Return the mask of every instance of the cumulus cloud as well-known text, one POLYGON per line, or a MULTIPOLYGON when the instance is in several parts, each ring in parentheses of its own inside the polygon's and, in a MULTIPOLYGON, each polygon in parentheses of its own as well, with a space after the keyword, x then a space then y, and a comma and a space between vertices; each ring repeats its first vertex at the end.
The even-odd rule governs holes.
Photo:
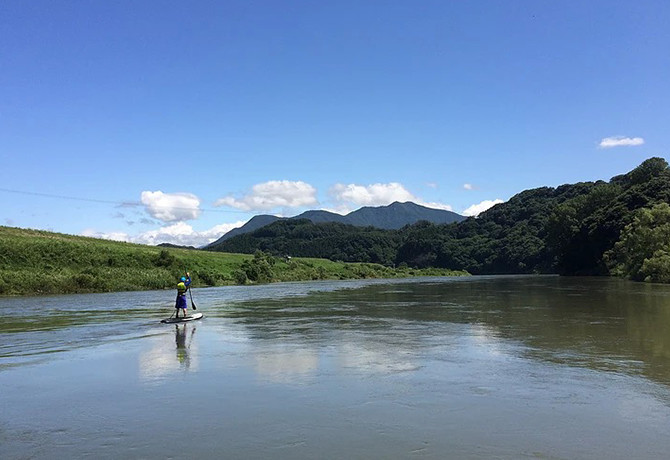
POLYGON ((163 243, 168 243, 178 245, 201 247, 214 241, 229 231, 243 225, 246 221, 238 221, 240 222, 221 224, 204 231, 197 231, 190 225, 184 222, 179 222, 156 229, 147 231, 133 236, 120 232, 112 232, 108 233, 100 232, 90 229, 85 230, 82 234, 84 236, 149 245, 157 245, 163 243))
POLYGON ((633 137, 635 138, 620 136, 616 136, 612 137, 608 137, 602 139, 599 145, 600 148, 610 148, 622 146, 635 146, 644 144, 644 139, 640 137, 633 137))
POLYGON ((330 188, 330 195, 337 201, 342 202, 346 202, 361 206, 376 206, 387 205, 393 202, 398 201, 402 202, 411 201, 416 199, 402 184, 393 182, 385 184, 379 183, 365 186, 354 184, 337 184, 330 188))
POLYGON ((317 190, 311 185, 302 181, 295 181, 282 180, 278 181, 269 181, 264 183, 253 185, 251 193, 239 199, 231 196, 224 197, 216 201, 214 205, 218 207, 222 206, 226 206, 246 211, 266 211, 277 208, 294 208, 317 205, 318 201, 316 197, 317 190))
POLYGON ((437 202, 428 202, 418 199, 415 203, 429 208, 446 210, 451 211, 453 211, 453 207, 450 205, 437 202))
POLYGON ((471 206, 464 210, 462 214, 466 216, 476 216, 497 204, 504 202, 500 199, 496 199, 494 200, 485 200, 477 204, 471 206))
POLYGON ((200 199, 195 195, 188 193, 164 193, 161 191, 143 191, 141 194, 141 202, 145 207, 146 211, 154 218, 164 222, 179 222, 198 218, 201 212, 200 207, 200 199))
POLYGON ((194 230, 192 226, 184 222, 177 222, 177 223, 157 229, 144 232, 132 238, 132 242, 141 244, 154 245, 164 243, 168 243, 180 245, 200 247, 210 243, 214 241, 229 231, 244 224, 244 222, 238 222, 231 224, 221 224, 207 230, 201 231, 194 230))
POLYGON ((94 238, 104 239, 117 241, 130 242, 130 238, 128 234, 123 232, 109 232, 107 233, 95 231, 94 229, 86 229, 81 232, 81 236, 89 237, 94 238))
POLYGON ((368 185, 346 184, 337 184, 332 187, 329 192, 330 196, 338 203, 335 208, 339 210, 348 209, 363 206, 383 206, 388 205, 394 202, 405 202, 410 201, 428 207, 438 209, 452 210, 452 207, 446 204, 435 202, 427 202, 414 195, 401 184, 396 182, 386 183, 387 184, 379 183, 368 185))
POLYGON ((462 185, 465 190, 474 190, 475 188, 475 186, 469 183, 466 183, 462 185))

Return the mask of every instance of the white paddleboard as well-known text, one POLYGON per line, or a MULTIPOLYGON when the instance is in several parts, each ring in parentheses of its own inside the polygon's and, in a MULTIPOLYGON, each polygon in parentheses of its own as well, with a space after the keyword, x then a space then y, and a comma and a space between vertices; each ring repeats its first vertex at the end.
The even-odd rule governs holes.
POLYGON ((201 319, 203 316, 203 314, 198 312, 190 315, 188 315, 185 317, 178 317, 180 318, 172 317, 161 320, 162 323, 179 323, 191 321, 201 319))

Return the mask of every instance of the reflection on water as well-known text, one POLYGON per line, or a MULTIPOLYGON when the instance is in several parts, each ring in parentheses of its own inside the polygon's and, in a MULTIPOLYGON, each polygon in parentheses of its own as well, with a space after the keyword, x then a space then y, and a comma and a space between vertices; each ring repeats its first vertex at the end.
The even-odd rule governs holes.
POLYGON ((190 367, 191 360, 190 359, 190 349, 193 336, 196 330, 194 325, 190 330, 190 341, 189 338, 189 329, 187 324, 179 325, 178 323, 175 327, 175 341, 176 345, 177 359, 181 366, 187 369, 190 367))
MULTIPOLYGON (((199 302, 206 306, 208 321, 232 321, 241 327, 235 333, 252 343, 255 366, 264 378, 285 380, 317 371, 326 347, 338 348, 338 360, 344 367, 408 370, 420 368, 422 355, 436 348, 449 346, 454 337, 467 337, 487 343, 490 349, 516 344, 531 358, 572 365, 644 375, 670 385, 670 286, 627 282, 618 279, 547 277, 480 277, 445 279, 304 283, 194 290, 199 302)), ((164 291, 148 292, 0 299, 0 308, 14 312, 11 317, 0 314, 0 369, 43 360, 63 352, 103 344, 146 338, 152 345, 141 358, 142 375, 149 376, 198 366, 193 324, 176 325, 170 348, 164 330, 154 324, 171 310, 171 294, 164 291)))
POLYGON ((254 368, 260 378, 276 383, 299 383, 303 382, 311 375, 316 374, 319 361, 318 351, 307 349, 296 349, 279 345, 269 349, 261 347, 253 350, 254 362, 254 368))
POLYGON ((384 348, 370 344, 357 344, 355 340, 344 343, 338 347, 336 357, 338 367, 358 370, 365 373, 378 374, 399 372, 417 370, 420 366, 419 361, 410 351, 402 349, 392 349, 384 348))
POLYGON ((0 321, 0 458, 262 458, 297 459, 326 458, 623 458, 662 459, 670 449, 670 286, 641 284, 604 278, 504 277, 305 283, 193 290, 193 294, 206 317, 196 323, 165 325, 158 321, 171 313, 171 293, 163 292, 0 300, 0 306, 17 313, 16 321, 0 321))
POLYGON ((164 334, 151 338, 151 347, 140 355, 139 360, 140 378, 149 381, 159 379, 163 379, 171 374, 181 372, 198 370, 198 345, 194 338, 197 325, 189 323, 173 324, 174 334, 170 336, 164 334))
POLYGON ((346 359, 383 368, 413 368, 412 359, 435 346, 444 346, 455 337, 467 337, 486 345, 492 354, 496 348, 513 345, 522 348, 525 355, 558 363, 647 375, 666 384, 670 384, 670 286, 633 283, 615 279, 546 277, 484 277, 475 279, 386 285, 373 284, 354 290, 312 293, 308 296, 240 302, 225 314, 245 326, 251 339, 260 343, 293 344, 304 349, 313 344, 317 349, 325 342, 340 349, 348 347, 355 350, 354 356, 346 359))

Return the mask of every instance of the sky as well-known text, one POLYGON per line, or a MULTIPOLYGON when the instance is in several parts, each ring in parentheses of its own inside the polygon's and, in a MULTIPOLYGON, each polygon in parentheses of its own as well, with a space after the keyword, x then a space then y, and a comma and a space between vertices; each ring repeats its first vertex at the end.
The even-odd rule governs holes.
POLYGON ((261 213, 291 217, 309 209, 325 209, 344 214, 359 208, 408 201, 472 216, 529 188, 608 179, 631 170, 648 158, 670 156, 670 3, 666 0, 595 0, 583 1, 505 0, 340 0, 112 1, 0 1, 0 163, 2 167, 0 225, 107 238, 146 244, 170 243, 202 246, 261 213))

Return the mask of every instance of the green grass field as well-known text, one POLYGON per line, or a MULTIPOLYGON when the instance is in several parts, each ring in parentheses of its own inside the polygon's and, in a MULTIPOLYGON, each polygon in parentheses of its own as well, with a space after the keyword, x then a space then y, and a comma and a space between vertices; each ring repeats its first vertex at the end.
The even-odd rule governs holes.
POLYGON ((178 278, 186 271, 190 271, 194 286, 214 286, 263 282, 295 281, 327 279, 386 278, 417 276, 442 276, 467 275, 467 273, 439 269, 415 270, 408 268, 395 269, 374 264, 344 263, 320 259, 294 258, 288 261, 264 254, 250 255, 155 247, 40 231, 0 226, 0 295, 26 295, 124 291, 133 290, 174 289, 178 278))

